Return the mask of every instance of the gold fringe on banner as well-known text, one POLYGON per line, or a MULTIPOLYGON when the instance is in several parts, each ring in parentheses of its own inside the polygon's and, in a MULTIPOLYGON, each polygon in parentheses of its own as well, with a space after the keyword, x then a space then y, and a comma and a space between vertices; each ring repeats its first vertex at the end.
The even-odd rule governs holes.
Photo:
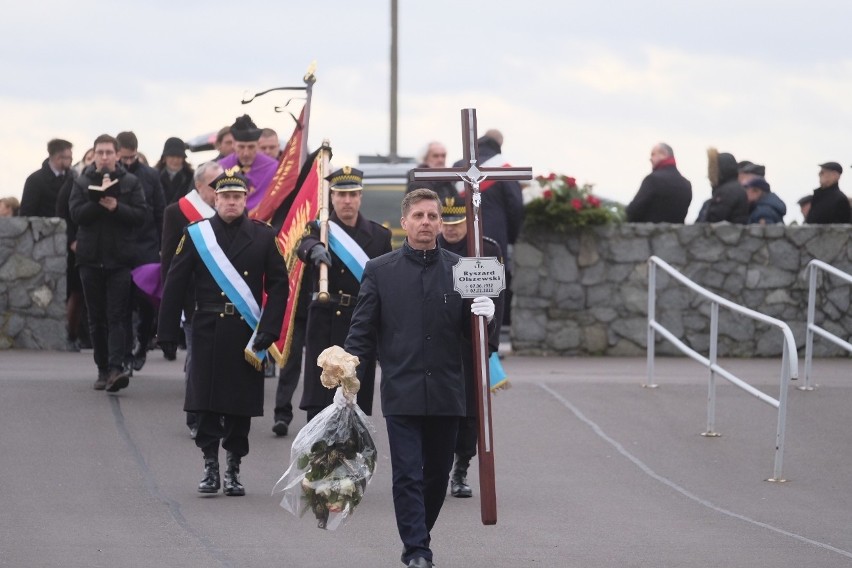
POLYGON ((253 366, 257 371, 263 371, 263 361, 251 349, 247 348, 244 351, 245 358, 247 362, 253 366))

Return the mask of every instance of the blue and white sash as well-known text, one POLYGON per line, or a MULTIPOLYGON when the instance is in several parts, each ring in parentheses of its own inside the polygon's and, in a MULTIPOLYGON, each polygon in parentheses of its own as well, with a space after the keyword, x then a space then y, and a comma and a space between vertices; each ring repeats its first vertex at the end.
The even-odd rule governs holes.
POLYGON ((219 245, 209 220, 204 220, 188 226, 187 230, 204 264, 216 282, 246 322, 253 332, 245 349, 246 360, 259 370, 266 355, 266 350, 255 352, 251 347, 255 339, 261 315, 261 311, 248 285, 240 275, 219 245))
POLYGON ((329 221, 329 248, 344 264, 357 279, 361 282, 365 266, 369 258, 359 244, 347 234, 343 228, 333 221, 329 221))

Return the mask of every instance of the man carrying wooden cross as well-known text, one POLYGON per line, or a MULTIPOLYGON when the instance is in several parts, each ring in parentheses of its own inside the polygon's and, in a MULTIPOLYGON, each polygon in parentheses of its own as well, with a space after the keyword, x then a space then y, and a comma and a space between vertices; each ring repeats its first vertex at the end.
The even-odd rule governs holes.
POLYGON ((459 419, 466 414, 465 385, 462 349, 471 342, 470 313, 493 321, 495 306, 488 296, 465 301, 454 288, 453 267, 461 257, 440 247, 436 241, 441 227, 441 203, 436 193, 428 189, 416 189, 403 198, 401 225, 407 236, 401 248, 367 262, 344 350, 359 357, 358 379, 378 356, 382 365, 381 404, 386 420, 391 458, 394 505, 398 530, 404 546, 401 561, 409 567, 428 568, 432 567, 431 532, 442 506, 453 461, 459 419))

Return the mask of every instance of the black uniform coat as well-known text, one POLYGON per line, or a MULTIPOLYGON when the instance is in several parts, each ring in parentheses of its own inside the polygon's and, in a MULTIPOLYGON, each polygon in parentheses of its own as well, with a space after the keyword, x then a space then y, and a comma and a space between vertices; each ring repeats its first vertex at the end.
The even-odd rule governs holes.
POLYGON ((365 364, 378 358, 382 366, 381 399, 383 415, 434 416, 466 416, 466 393, 462 352, 471 334, 470 301, 464 301, 454 289, 452 269, 460 256, 439 247, 426 251, 412 249, 406 241, 402 247, 367 263, 358 300, 344 348, 348 353, 358 356, 361 362, 358 368, 359 380, 365 364))
MULTIPOLYGON (((179 204, 175 202, 165 207, 163 217, 161 263, 161 281, 164 283, 179 243, 186 227, 190 222, 180 209, 179 204)), ((190 285, 184 304, 185 317, 190 321, 194 312, 194 287, 190 285)))
MULTIPOLYGON (((476 382, 475 377, 475 370, 473 360, 473 346, 471 341, 467 341, 465 347, 462 352, 466 384, 466 416, 473 417, 478 415, 476 382)), ((496 352, 499 348, 501 322, 503 317, 505 296, 505 290, 496 298, 492 298, 495 304, 495 314, 492 326, 489 326, 488 345, 488 354, 496 352)), ((440 234, 438 240, 440 246, 461 256, 467 257, 467 236, 452 244, 448 243, 440 234)), ((503 263, 503 259, 498 243, 491 238, 483 236, 482 257, 496 257, 503 263)))
MULTIPOLYGON (((318 357, 323 350, 333 345, 342 346, 349 331, 350 323, 361 284, 337 256, 331 251, 332 265, 328 271, 328 291, 332 296, 332 301, 323 304, 313 299, 308 308, 305 353, 303 394, 300 404, 300 409, 324 408, 333 402, 334 390, 323 386, 320 381, 321 369, 316 363, 318 357), (345 294, 351 296, 348 300, 344 297, 342 303, 339 298, 345 294)), ((346 225, 332 212, 330 220, 335 221, 362 248, 369 258, 375 258, 392 250, 390 230, 359 215, 354 228, 346 225)), ((365 367, 364 372, 367 380, 362 379, 361 389, 358 395, 358 405, 367 415, 371 415, 374 389, 375 365, 374 361, 365 367)), ((310 231, 301 241, 298 250, 298 255, 310 268, 309 250, 320 242, 318 223, 311 223, 308 227, 310 231)), ((314 268, 314 288, 319 283, 318 268, 314 268)))
MULTIPOLYGON (((209 412, 242 416, 263 416, 264 376, 245 360, 244 350, 253 332, 241 317, 196 311, 192 320, 193 359, 187 384, 184 410, 190 412, 209 412)), ((288 282, 283 257, 277 248, 275 231, 266 224, 243 217, 233 221, 231 228, 217 215, 209 219, 217 241, 239 274, 243 276, 257 302, 261 305, 264 282, 267 299, 261 318, 258 331, 279 337, 288 294, 288 282)), ((192 240, 185 231, 182 245, 174 256, 165 284, 160 310, 158 335, 159 341, 177 343, 180 336, 180 315, 188 287, 194 282, 197 303, 222 304, 229 302, 202 261, 192 240)))

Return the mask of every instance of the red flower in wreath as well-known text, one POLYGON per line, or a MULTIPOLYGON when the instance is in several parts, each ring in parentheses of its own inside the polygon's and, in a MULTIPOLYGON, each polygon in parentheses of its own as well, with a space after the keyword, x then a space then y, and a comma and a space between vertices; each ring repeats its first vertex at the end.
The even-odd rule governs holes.
POLYGON ((571 200, 571 204, 574 209, 578 211, 582 209, 583 204, 582 200, 578 198, 575 198, 571 200))

